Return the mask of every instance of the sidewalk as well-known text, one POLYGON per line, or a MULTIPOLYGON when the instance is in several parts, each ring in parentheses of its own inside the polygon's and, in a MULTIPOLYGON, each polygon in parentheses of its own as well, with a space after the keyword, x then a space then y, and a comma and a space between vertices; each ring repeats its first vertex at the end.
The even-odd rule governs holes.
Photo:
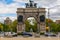
POLYGON ((24 37, 14 37, 12 38, 0 38, 0 40, 60 40, 60 38, 58 37, 42 37, 38 38, 30 37, 22 38, 24 37))

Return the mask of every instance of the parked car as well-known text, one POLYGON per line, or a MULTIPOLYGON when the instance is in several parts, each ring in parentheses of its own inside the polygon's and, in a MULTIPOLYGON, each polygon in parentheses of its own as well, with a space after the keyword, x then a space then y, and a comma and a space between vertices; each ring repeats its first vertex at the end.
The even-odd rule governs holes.
POLYGON ((4 32, 5 37, 12 37, 11 32, 4 32))
POLYGON ((0 37, 4 37, 4 32, 0 32, 0 37))
POLYGON ((45 33, 45 37, 46 36, 56 37, 56 34, 52 33, 45 33))
POLYGON ((33 36, 31 33, 27 32, 22 32, 22 36, 33 36))
POLYGON ((5 32, 5 36, 10 37, 16 37, 17 35, 17 33, 13 32, 5 32))
POLYGON ((18 36, 17 35, 17 33, 13 32, 11 35, 14 37, 18 36))

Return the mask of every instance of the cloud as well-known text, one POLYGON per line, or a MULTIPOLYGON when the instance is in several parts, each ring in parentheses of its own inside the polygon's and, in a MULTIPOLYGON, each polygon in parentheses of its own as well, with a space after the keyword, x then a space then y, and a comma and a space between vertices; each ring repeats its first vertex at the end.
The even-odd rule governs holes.
POLYGON ((8 13, 4 14, 0 14, 3 18, 3 16, 7 17, 12 16, 13 17, 17 16, 17 14, 11 13, 8 13))
POLYGON ((19 2, 24 2, 25 3, 30 1, 28 0, 14 0, 12 1, 19 2))
MULTIPOLYGON (((7 15, 4 15, 4 14, 9 14, 12 13, 12 14, 16 14, 16 10, 17 10, 17 8, 24 8, 25 7, 25 3, 29 2, 29 0, 0 0, 0 14, 3 14, 2 16, 4 16, 3 18, 5 18, 5 16, 7 17, 7 15)), ((54 8, 50 9, 50 12, 51 14, 50 15, 54 15, 55 16, 55 14, 58 16, 60 12, 59 10, 60 10, 60 8, 57 7, 54 7, 54 6, 56 6, 56 5, 60 5, 60 0, 34 0, 34 2, 38 3, 38 7, 52 8, 51 7, 54 7, 54 8), (57 13, 57 14, 56 13, 57 13)), ((15 17, 16 18, 16 16, 9 16, 10 18, 13 17, 13 18, 15 17)), ((48 12, 46 12, 46 15, 49 15, 47 14, 48 12)), ((47 18, 48 16, 46 16, 47 18)), ((54 18, 52 18, 54 20, 54 18)), ((60 6, 59 7, 60 7, 60 6)), ((1 15, 0 16, 1 16, 1 15)), ((51 16, 52 17, 52 16, 51 16)), ((58 19, 59 19, 59 18, 58 19)))
POLYGON ((8 5, 9 4, 5 4, 1 2, 0 5, 0 13, 16 13, 17 8, 20 8, 18 7, 23 8, 24 6, 17 2, 14 2, 8 5))
POLYGON ((20 6, 19 4, 15 3, 13 4, 7 5, 3 6, 5 5, 0 5, 0 13, 16 13, 16 11, 18 7, 22 7, 23 8, 25 6, 20 6))
MULTIPOLYGON (((49 16, 50 14, 49 18, 55 21, 55 20, 59 20, 60 18, 60 5, 56 6, 55 7, 50 9, 49 12, 49 16)), ((47 17, 48 17, 48 16, 47 15, 47 17)))
POLYGON ((4 0, 0 2, 0 22, 5 22, 3 21, 7 18, 5 17, 10 17, 12 21, 13 20, 17 19, 16 12, 17 8, 20 7, 25 7, 21 5, 19 5, 21 4, 16 2, 9 4, 5 3, 5 0, 4 0), (13 15, 12 16, 12 14, 13 14, 13 15), (14 17, 14 15, 15 15, 15 16, 14 17))
MULTIPOLYGON (((12 13, 16 13, 16 10, 18 7, 23 8, 25 7, 24 3, 27 2, 29 2, 29 0, 13 0, 12 3, 11 1, 9 5, 6 3, 10 1, 8 1, 2 0, 4 1, 0 2, 0 13, 12 13), (5 12, 3 12, 3 11, 4 11, 5 12)), ((37 2, 39 7, 50 7, 56 5, 56 3, 59 4, 59 0, 35 0, 33 1, 37 2)))
POLYGON ((6 13, 17 13, 15 11, 17 10, 13 8, 0 8, 0 14, 3 13, 3 14, 6 13))
MULTIPOLYGON (((0 22, 3 23, 4 23, 4 19, 5 21, 7 17, 5 16, 0 16, 0 22)), ((16 15, 15 17, 11 16, 10 16, 8 17, 13 21, 17 19, 16 15)))

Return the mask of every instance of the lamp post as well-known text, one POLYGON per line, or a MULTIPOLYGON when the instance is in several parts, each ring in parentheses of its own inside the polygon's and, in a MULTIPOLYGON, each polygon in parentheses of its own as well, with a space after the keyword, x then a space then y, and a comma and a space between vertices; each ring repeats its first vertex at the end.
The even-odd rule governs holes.
POLYGON ((50 17, 49 19, 50 15, 49 11, 50 9, 48 7, 48 25, 49 29, 48 30, 49 32, 47 33, 50 33, 50 22, 49 24, 50 17))

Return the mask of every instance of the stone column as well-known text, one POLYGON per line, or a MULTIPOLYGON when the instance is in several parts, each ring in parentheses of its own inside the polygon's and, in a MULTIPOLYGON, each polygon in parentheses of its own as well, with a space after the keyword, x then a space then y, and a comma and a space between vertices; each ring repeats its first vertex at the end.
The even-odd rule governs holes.
POLYGON ((37 27, 37 32, 40 33, 40 24, 38 22, 37 27))
POLYGON ((37 27, 37 32, 39 36, 40 34, 40 24, 38 22, 37 27))
POLYGON ((40 26, 40 32, 46 32, 46 27, 45 23, 41 23, 40 26))
POLYGON ((23 31, 24 24, 22 23, 18 23, 17 28, 17 33, 19 33, 23 31))
POLYGON ((24 23, 22 28, 23 32, 25 32, 25 25, 24 23))
POLYGON ((37 31, 34 35, 38 37, 40 37, 40 27, 38 22, 37 27, 37 31))

